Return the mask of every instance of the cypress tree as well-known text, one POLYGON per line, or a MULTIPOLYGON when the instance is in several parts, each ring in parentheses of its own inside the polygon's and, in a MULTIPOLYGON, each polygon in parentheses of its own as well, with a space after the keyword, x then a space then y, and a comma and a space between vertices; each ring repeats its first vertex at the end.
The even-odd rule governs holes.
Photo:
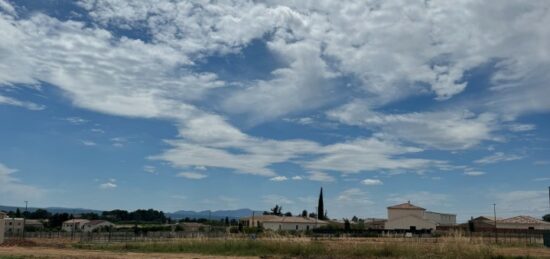
POLYGON ((321 186, 320 192, 318 204, 317 213, 318 217, 320 220, 324 220, 325 218, 324 219, 325 212, 324 208, 323 195, 323 190, 321 186))

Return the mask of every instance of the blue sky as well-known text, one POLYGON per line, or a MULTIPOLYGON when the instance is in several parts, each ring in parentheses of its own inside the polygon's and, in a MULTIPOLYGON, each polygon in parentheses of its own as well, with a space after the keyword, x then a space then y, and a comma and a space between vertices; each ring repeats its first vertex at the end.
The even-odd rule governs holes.
POLYGON ((388 205, 410 201, 430 210, 457 213, 460 220, 491 213, 494 202, 500 215, 543 215, 549 211, 547 189, 550 184, 549 116, 550 108, 550 62, 549 5, 547 1, 502 1, 498 3, 381 1, 264 1, 155 1, 82 0, 78 1, 0 1, 0 204, 10 205, 57 206, 114 209, 156 208, 164 211, 248 208, 266 210, 277 204, 294 213, 314 210, 319 189, 322 185, 330 217, 384 217, 388 205))

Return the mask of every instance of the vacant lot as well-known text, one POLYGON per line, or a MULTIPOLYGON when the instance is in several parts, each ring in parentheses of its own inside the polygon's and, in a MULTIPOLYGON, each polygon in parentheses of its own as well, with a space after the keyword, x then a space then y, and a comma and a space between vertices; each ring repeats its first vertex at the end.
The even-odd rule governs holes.
POLYGON ((211 240, 186 239, 167 242, 143 242, 104 244, 56 243, 35 241, 35 245, 0 247, 0 258, 141 258, 251 258, 550 258, 550 249, 538 247, 506 247, 483 244, 473 244, 460 241, 448 240, 436 243, 406 242, 391 240, 365 239, 311 240, 302 238, 300 239, 270 240, 248 240, 244 239, 226 240, 221 239, 211 240))

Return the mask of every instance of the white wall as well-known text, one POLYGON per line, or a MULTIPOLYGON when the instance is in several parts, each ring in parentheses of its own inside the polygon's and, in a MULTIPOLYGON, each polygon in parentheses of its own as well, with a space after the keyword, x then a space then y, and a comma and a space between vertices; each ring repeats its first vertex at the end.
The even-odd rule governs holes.
POLYGON ((392 209, 388 208, 388 220, 390 220, 400 218, 411 215, 416 216, 420 218, 423 218, 424 216, 424 210, 418 209, 392 209))
POLYGON ((385 229, 390 229, 388 230, 397 229, 404 229, 408 230, 412 226, 416 227, 416 230, 429 229, 434 229, 436 228, 436 224, 428 220, 421 218, 416 217, 418 216, 407 215, 409 216, 404 216, 400 218, 388 220, 385 225, 385 229))
POLYGON ((451 226, 456 225, 456 215, 451 214, 447 214, 432 212, 427 211, 426 213, 425 211, 425 218, 430 220, 436 222, 437 225, 446 226, 451 226))
POLYGON ((498 223, 497 221, 497 228, 500 229, 516 229, 527 230, 530 228, 528 227, 532 227, 536 230, 550 230, 550 224, 524 224, 504 223, 498 223))
POLYGON ((309 223, 289 223, 265 222, 261 225, 266 229, 270 229, 275 231, 279 230, 290 231, 294 230, 295 231, 302 231, 311 230, 318 227, 322 226, 321 224, 309 223))

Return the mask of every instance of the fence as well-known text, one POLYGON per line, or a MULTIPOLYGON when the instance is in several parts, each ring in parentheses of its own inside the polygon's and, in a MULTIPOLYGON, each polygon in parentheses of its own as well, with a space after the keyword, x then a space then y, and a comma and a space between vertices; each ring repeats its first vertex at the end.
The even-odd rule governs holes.
MULTIPOLYGON (((370 235, 362 236, 358 236, 352 233, 344 233, 332 234, 322 233, 308 234, 302 233, 294 235, 286 233, 280 234, 276 232, 268 232, 256 235, 252 235, 241 233, 212 232, 164 231, 154 231, 137 233, 132 231, 88 232, 75 232, 75 233, 59 231, 60 232, 25 232, 25 238, 53 239, 68 239, 77 242, 95 243, 116 242, 158 241, 180 239, 190 239, 197 238, 201 239, 216 238, 268 238, 272 237, 283 238, 293 238, 299 236, 316 240, 337 239, 359 239, 368 240, 372 242, 408 242, 431 243, 447 242, 450 240, 460 240, 464 242, 493 244, 495 243, 513 245, 531 245, 542 246, 544 242, 543 234, 550 234, 550 232, 499 232, 495 238, 495 233, 483 232, 449 233, 438 236, 434 236, 426 234, 415 235, 411 237, 407 237, 405 233, 374 233, 370 235)), ((18 239, 23 238, 22 234, 6 233, 6 239, 18 239)))

